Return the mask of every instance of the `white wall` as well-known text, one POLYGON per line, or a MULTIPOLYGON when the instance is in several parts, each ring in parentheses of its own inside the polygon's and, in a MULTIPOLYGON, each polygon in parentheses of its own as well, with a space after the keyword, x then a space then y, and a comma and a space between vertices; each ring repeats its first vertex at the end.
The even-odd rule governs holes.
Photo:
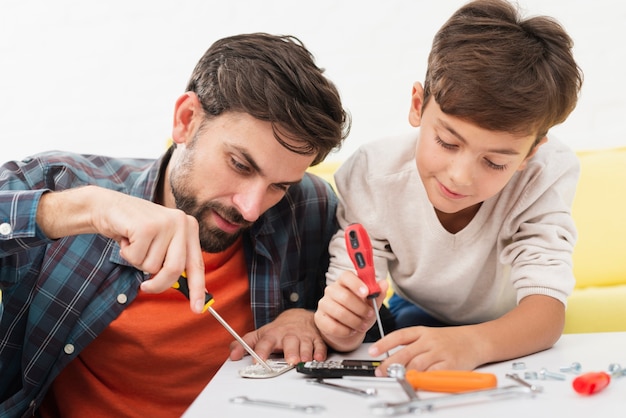
MULTIPOLYGON (((57 149, 122 156, 156 157, 163 151, 164 141, 170 134, 174 101, 183 90, 195 63, 213 41, 221 37, 238 33, 260 31, 298 36, 316 56, 318 64, 327 69, 327 75, 336 83, 353 118, 353 131, 341 151, 329 158, 342 160, 362 143, 384 136, 408 130, 407 114, 412 83, 423 79, 428 51, 434 33, 465 0, 327 0, 305 1, 269 0, 180 0, 176 1, 156 0, 1 0, 0 5, 0 132, 2 144, 0 160, 18 159, 37 151, 57 149)), ((552 131, 576 149, 584 149, 626 145, 623 117, 626 113, 626 98, 623 77, 626 60, 626 4, 618 0, 518 0, 528 14, 550 14, 562 22, 575 41, 575 54, 585 73, 585 82, 579 105, 567 122, 552 131)))

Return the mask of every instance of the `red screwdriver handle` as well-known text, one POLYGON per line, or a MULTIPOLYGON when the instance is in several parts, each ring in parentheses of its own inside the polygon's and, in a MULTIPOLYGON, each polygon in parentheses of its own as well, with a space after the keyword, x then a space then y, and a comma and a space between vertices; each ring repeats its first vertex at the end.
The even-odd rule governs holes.
POLYGON ((368 288, 369 293, 367 298, 375 298, 382 292, 376 280, 373 258, 373 252, 371 242, 368 234, 363 226, 357 223, 353 223, 348 226, 345 231, 346 248, 351 259, 355 267, 358 276, 368 288))
POLYGON ((590 395, 598 392, 604 389, 609 384, 611 379, 609 374, 604 372, 590 372, 584 374, 577 377, 573 380, 573 387, 576 392, 583 395, 590 395))

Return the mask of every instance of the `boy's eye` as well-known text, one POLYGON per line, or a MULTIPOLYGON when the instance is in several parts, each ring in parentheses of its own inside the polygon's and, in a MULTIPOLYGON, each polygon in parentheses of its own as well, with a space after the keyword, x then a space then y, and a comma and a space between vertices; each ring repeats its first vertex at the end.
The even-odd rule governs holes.
POLYGON ((485 161, 488 167, 495 170, 505 170, 507 167, 506 163, 502 165, 496 164, 491 161, 487 159, 485 159, 485 161))
POLYGON ((435 138, 435 139, 437 143, 445 149, 452 149, 456 148, 456 146, 452 144, 445 142, 438 137, 435 138))

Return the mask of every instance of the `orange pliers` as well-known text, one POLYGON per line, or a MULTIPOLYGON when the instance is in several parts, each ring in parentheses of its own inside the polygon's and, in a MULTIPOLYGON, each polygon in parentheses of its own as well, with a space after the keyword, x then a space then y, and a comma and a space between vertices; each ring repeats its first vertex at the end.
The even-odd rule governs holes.
POLYGON ((497 385, 497 379, 494 374, 474 371, 448 370, 425 371, 407 370, 405 374, 405 378, 415 390, 422 390, 435 392, 456 393, 482 389, 495 388, 497 385))

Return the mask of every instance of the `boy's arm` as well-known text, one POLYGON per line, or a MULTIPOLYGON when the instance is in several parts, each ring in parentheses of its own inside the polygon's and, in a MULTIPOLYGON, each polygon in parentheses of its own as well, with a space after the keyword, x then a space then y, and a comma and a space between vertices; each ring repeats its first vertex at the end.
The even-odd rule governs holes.
POLYGON ((553 346, 560 337, 564 328, 565 318, 565 306, 558 300, 546 295, 530 295, 521 300, 517 307, 498 319, 474 326, 476 337, 484 340, 481 344, 485 351, 485 359, 481 364, 498 361, 502 361, 526 355, 547 349, 553 346))
POLYGON ((449 369, 470 370, 487 363, 502 361, 530 354, 550 348, 560 338, 564 325, 565 311, 562 303, 552 297, 541 295, 531 295, 523 299, 518 306, 498 319, 474 325, 438 328, 424 327, 410 327, 398 330, 375 343, 370 349, 369 355, 376 356, 402 345, 406 346, 393 354, 381 364, 377 372, 385 376, 387 367, 394 362, 406 365, 407 369, 426 370, 449 369))

